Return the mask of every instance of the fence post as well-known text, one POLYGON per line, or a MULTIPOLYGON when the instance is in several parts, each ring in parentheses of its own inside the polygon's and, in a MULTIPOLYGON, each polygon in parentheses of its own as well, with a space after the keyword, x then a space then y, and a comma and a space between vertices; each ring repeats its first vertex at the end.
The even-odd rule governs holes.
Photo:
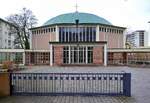
POLYGON ((12 73, 10 71, 9 75, 9 79, 10 89, 10 95, 12 95, 12 89, 13 91, 12 82, 12 73))
POLYGON ((130 98, 131 94, 131 73, 124 73, 123 77, 124 75, 123 79, 124 77, 123 82, 123 93, 125 96, 129 96, 130 98))
POLYGON ((3 72, 1 73, 0 74, 0 97, 3 96, 9 96, 10 94, 10 82, 9 73, 7 72, 3 72))

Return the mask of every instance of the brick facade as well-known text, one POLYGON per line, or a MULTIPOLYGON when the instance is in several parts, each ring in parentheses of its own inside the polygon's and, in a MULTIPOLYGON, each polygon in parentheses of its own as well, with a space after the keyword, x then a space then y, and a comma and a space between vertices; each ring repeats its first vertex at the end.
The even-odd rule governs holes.
POLYGON ((63 65, 63 46, 55 46, 53 47, 54 57, 54 62, 53 60, 54 64, 52 65, 63 65))
MULTIPOLYGON (((54 54, 53 52, 54 57, 53 66, 57 66, 68 65, 73 65, 71 64, 63 64, 63 47, 65 46, 56 45, 58 46, 54 45, 56 46, 53 46, 53 50, 54 54)), ((103 46, 95 46, 93 49, 93 61, 92 65, 103 65, 104 61, 103 60, 103 46)), ((80 65, 84 65, 82 64, 77 64, 80 65)), ((83 64, 86 65, 90 65, 88 64, 83 64)))
POLYGON ((96 46, 98 47, 94 47, 93 50, 93 64, 98 65, 103 65, 103 46, 96 46))

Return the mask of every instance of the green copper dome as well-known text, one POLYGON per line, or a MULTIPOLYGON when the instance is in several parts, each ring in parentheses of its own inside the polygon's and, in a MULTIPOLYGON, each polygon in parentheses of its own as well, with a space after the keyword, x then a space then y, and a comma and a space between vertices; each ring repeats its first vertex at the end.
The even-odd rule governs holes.
POLYGON ((93 14, 88 13, 84 13, 76 12, 74 13, 70 13, 59 15, 49 20, 45 23, 44 22, 44 26, 48 25, 59 24, 75 24, 75 20, 76 20, 78 19, 80 24, 101 24, 112 25, 111 23, 103 18, 93 14))

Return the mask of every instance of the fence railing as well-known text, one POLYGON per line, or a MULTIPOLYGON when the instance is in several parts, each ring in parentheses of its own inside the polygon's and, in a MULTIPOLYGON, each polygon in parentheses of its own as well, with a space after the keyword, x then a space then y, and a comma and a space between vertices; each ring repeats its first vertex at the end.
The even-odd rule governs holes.
POLYGON ((150 64, 150 60, 141 60, 143 59, 139 60, 134 60, 130 59, 126 60, 118 59, 114 59, 112 60, 108 60, 108 65, 142 65, 149 66, 150 64))
POLYGON ((11 73, 10 77, 11 79, 11 89, 12 95, 120 95, 131 96, 131 73, 11 73))

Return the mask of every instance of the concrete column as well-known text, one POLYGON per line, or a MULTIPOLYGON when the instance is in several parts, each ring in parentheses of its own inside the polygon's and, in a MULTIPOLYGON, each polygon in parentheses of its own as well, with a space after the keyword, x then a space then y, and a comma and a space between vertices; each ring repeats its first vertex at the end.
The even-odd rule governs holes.
POLYGON ((23 65, 25 65, 25 50, 23 53, 23 65))
POLYGON ((71 64, 71 46, 69 44, 69 64, 71 64))
POLYGON ((53 66, 53 51, 52 44, 50 44, 50 66, 53 66))
POLYGON ((107 55, 107 44, 104 44, 104 66, 107 66, 107 58, 108 60, 107 55))
POLYGON ((88 47, 86 45, 86 64, 88 64, 88 47))
POLYGON ((117 43, 118 41, 117 45, 118 43, 118 48, 120 48, 120 41, 121 37, 120 39, 120 34, 118 34, 118 39, 117 43))
POLYGON ((123 32, 123 48, 126 48, 126 44, 125 46, 126 40, 126 35, 124 35, 128 32, 125 30, 123 32))
POLYGON ((99 41, 99 37, 100 39, 99 34, 99 25, 97 25, 96 30, 96 41, 99 41))
POLYGON ((59 39, 59 30, 58 26, 54 27, 56 28, 56 40, 58 43, 59 39))
POLYGON ((126 59, 127 61, 126 65, 129 65, 129 63, 128 54, 129 54, 128 51, 126 57, 127 55, 126 59))
POLYGON ((32 34, 33 36, 32 31, 29 31, 30 35, 30 49, 34 49, 32 47, 32 34))

